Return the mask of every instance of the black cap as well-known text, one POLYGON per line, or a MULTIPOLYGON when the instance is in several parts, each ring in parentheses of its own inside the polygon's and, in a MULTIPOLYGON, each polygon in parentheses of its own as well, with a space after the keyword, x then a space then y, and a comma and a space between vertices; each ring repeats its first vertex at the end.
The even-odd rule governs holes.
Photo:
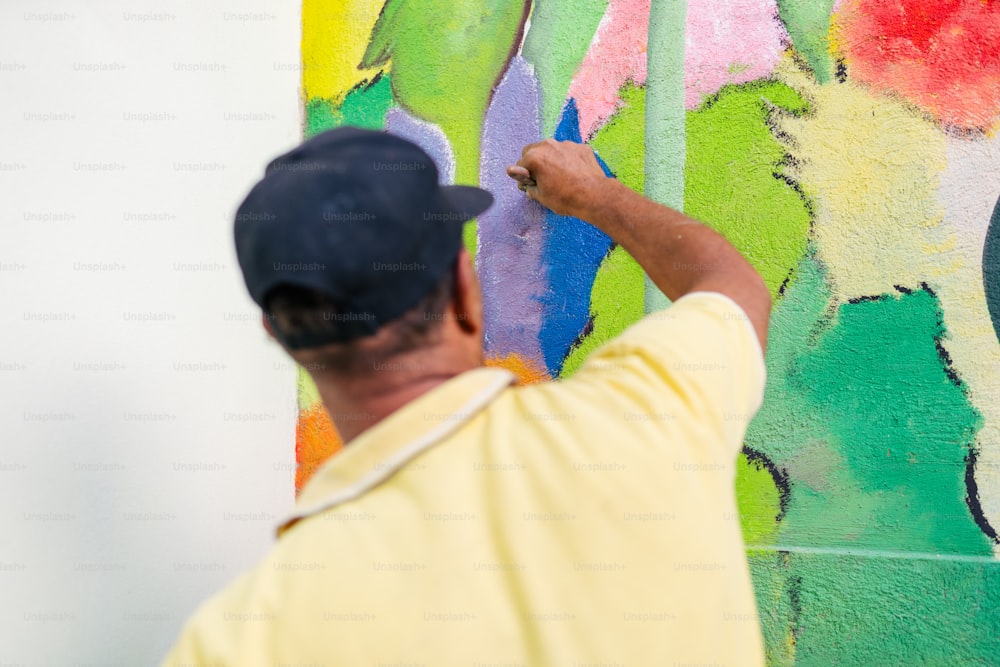
POLYGON ((294 338, 275 331, 276 336, 292 349, 342 342, 375 333, 380 326, 402 315, 433 289, 452 266, 461 248, 463 223, 486 210, 493 202, 492 194, 472 186, 440 186, 435 162, 417 145, 388 133, 345 127, 321 133, 272 161, 237 211, 235 226, 236 252, 251 298, 266 310, 268 296, 280 285, 316 290, 339 304, 337 333, 294 338))

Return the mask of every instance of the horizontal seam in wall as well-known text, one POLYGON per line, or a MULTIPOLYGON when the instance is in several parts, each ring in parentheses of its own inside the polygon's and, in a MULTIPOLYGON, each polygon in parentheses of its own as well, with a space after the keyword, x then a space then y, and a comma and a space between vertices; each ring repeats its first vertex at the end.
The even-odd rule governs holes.
POLYGON ((777 552, 814 555, 825 555, 872 558, 922 560, 964 562, 990 564, 1000 564, 1000 560, 991 556, 979 556, 955 554, 943 554, 923 552, 914 552, 886 550, 835 548, 769 545, 765 546, 746 545, 746 552, 777 552))

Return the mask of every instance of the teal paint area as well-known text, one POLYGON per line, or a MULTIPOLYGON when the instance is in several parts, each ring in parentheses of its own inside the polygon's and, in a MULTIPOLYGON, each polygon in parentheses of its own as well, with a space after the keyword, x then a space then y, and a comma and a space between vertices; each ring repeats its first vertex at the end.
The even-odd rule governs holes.
MULTIPOLYGON (((833 301, 823 269, 810 250, 794 271, 772 314, 767 361, 769 375, 763 409, 749 426, 747 446, 767 457, 784 486, 784 510, 771 524, 763 513, 754 532, 745 535, 769 665, 994 665, 1000 650, 1000 561, 993 560, 990 540, 977 524, 970 505, 967 472, 981 418, 969 402, 939 343, 946 334, 937 297, 928 287, 840 303, 833 301)), ((739 469, 736 488, 751 471, 739 469)))
POLYGON ((820 266, 810 256, 796 269, 797 277, 774 312, 768 355, 769 376, 764 406, 747 431, 747 445, 767 455, 786 475, 790 485, 787 510, 775 540, 783 545, 901 550, 947 554, 990 555, 991 542, 978 526, 967 501, 966 470, 981 420, 943 356, 940 340, 945 335, 939 301, 929 289, 880 296, 833 306, 820 266))
POLYGON ((306 106, 305 134, 307 138, 326 130, 345 125, 351 125, 375 130, 384 128, 387 111, 395 105, 392 95, 390 79, 389 75, 379 75, 369 82, 364 82, 350 91, 338 107, 331 100, 316 98, 309 100, 306 106))
POLYGON ((792 39, 795 48, 803 57, 811 69, 817 81, 822 84, 829 82, 832 76, 832 69, 829 51, 828 36, 830 29, 830 16, 834 0, 777 0, 779 15, 792 39))
POLYGON ((764 406, 747 431, 747 446, 767 457, 785 483, 785 511, 775 519, 774 528, 747 535, 748 553, 770 665, 919 665, 995 664, 1000 647, 1000 562, 992 559, 991 542, 977 524, 969 499, 966 474, 981 418, 970 404, 939 343, 945 334, 939 300, 929 288, 876 296, 847 303, 833 302, 822 267, 809 252, 797 267, 773 314, 767 359, 769 375, 764 406))
POLYGON ((534 0, 532 8, 530 29, 526 36, 522 51, 523 57, 532 64, 542 92, 543 134, 547 136, 554 133, 572 78, 584 57, 608 5, 608 0, 534 0))
POLYGON ((824 666, 834 665, 866 667, 908 665, 996 665, 1000 647, 1000 562, 984 557, 931 558, 890 552, 808 552, 752 551, 748 554, 764 634, 768 665, 824 666))

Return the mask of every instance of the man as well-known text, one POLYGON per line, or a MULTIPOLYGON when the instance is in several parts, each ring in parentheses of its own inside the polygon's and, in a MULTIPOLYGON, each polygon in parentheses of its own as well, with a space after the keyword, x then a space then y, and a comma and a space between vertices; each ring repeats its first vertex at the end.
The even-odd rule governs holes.
POLYGON ((386 134, 347 128, 321 134, 271 163, 238 212, 235 232, 239 259, 251 296, 265 311, 265 325, 312 377, 347 446, 321 467, 303 490, 270 555, 197 611, 168 660, 167 665, 604 665, 761 664, 763 649, 734 498, 734 464, 748 422, 761 404, 770 295, 758 274, 722 236, 681 214, 643 198, 604 175, 588 147, 549 140, 528 146, 509 174, 531 198, 561 214, 577 216, 601 228, 630 252, 674 305, 649 316, 594 353, 571 379, 516 388, 507 370, 483 367, 481 296, 471 258, 461 244, 461 224, 489 207, 491 196, 477 188, 439 186, 435 165, 419 147, 386 134))

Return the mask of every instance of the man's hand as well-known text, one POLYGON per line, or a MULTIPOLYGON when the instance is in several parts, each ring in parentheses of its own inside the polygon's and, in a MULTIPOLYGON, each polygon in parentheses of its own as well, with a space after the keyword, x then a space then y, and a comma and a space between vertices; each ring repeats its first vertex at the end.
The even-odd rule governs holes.
POLYGON ((743 309, 756 330, 762 349, 766 344, 771 301, 770 294, 759 274, 724 237, 677 211, 649 200, 604 174, 590 147, 579 143, 547 140, 526 146, 517 165, 506 168, 508 174, 528 196, 559 214, 580 218, 600 229, 625 248, 639 263, 656 286, 671 300, 696 291, 718 292, 731 298, 743 309))
POLYGON ((507 173, 530 198, 559 214, 580 217, 591 208, 591 203, 597 200, 600 191, 609 181, 597 161, 591 148, 583 144, 546 139, 546 140, 526 146, 518 163, 507 168, 507 173))

